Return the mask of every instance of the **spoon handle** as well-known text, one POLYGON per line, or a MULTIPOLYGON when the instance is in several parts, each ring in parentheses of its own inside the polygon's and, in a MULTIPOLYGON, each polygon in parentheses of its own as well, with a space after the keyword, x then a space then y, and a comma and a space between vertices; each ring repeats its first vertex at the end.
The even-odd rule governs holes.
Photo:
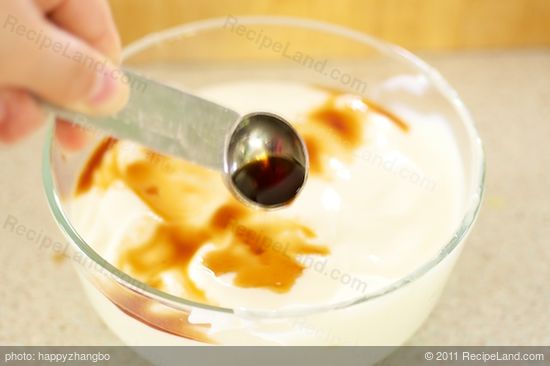
POLYGON ((120 139, 130 140, 148 147, 161 153, 172 155, 215 170, 223 170, 223 157, 226 137, 240 117, 237 112, 196 96, 146 78, 134 72, 125 70, 130 88, 130 96, 126 107, 118 113, 111 116, 95 117, 71 111, 44 102, 45 106, 58 117, 92 129, 96 129, 120 139))

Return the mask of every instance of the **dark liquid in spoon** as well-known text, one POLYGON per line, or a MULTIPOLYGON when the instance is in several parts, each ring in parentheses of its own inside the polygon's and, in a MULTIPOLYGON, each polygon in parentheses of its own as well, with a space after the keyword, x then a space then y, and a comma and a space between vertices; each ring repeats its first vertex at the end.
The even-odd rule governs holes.
POLYGON ((275 207, 292 201, 304 183, 306 172, 304 166, 294 160, 288 158, 275 156, 271 156, 266 158, 248 163, 233 173, 231 178, 234 184, 242 194, 251 200, 265 206, 275 207))

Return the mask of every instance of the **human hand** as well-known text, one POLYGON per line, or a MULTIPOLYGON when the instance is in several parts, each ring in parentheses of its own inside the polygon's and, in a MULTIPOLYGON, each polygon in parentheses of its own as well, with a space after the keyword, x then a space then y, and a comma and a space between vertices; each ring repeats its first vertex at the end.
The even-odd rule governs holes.
MULTIPOLYGON (((121 71, 114 65, 119 62, 121 49, 119 37, 106 0, 1 0, 0 9, 0 142, 13 143, 38 128, 46 117, 35 96, 64 107, 93 115, 102 115, 114 113, 123 107, 128 97, 128 86, 123 82, 121 71)), ((64 121, 58 121, 56 136, 63 145, 70 149, 78 149, 86 142, 85 131, 64 121)))

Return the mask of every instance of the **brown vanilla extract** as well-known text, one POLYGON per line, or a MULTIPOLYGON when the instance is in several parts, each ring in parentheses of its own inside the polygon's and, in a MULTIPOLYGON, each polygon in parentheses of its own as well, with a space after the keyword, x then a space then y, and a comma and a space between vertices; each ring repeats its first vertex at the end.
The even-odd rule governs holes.
POLYGON ((269 157, 247 163, 232 174, 233 183, 245 197, 261 205, 275 207, 287 203, 293 200, 304 183, 306 176, 306 171, 304 166, 293 159, 277 156, 269 156, 269 157))

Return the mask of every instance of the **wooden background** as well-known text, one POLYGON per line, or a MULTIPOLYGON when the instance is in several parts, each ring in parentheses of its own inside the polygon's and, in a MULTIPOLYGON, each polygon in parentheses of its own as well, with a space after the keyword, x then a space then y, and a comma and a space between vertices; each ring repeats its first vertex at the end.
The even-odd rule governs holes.
POLYGON ((115 19, 119 27, 124 45, 148 33, 195 20, 232 15, 280 15, 306 17, 348 26, 411 49, 418 50, 512 47, 538 47, 550 45, 550 0, 329 0, 110 0, 115 19))

